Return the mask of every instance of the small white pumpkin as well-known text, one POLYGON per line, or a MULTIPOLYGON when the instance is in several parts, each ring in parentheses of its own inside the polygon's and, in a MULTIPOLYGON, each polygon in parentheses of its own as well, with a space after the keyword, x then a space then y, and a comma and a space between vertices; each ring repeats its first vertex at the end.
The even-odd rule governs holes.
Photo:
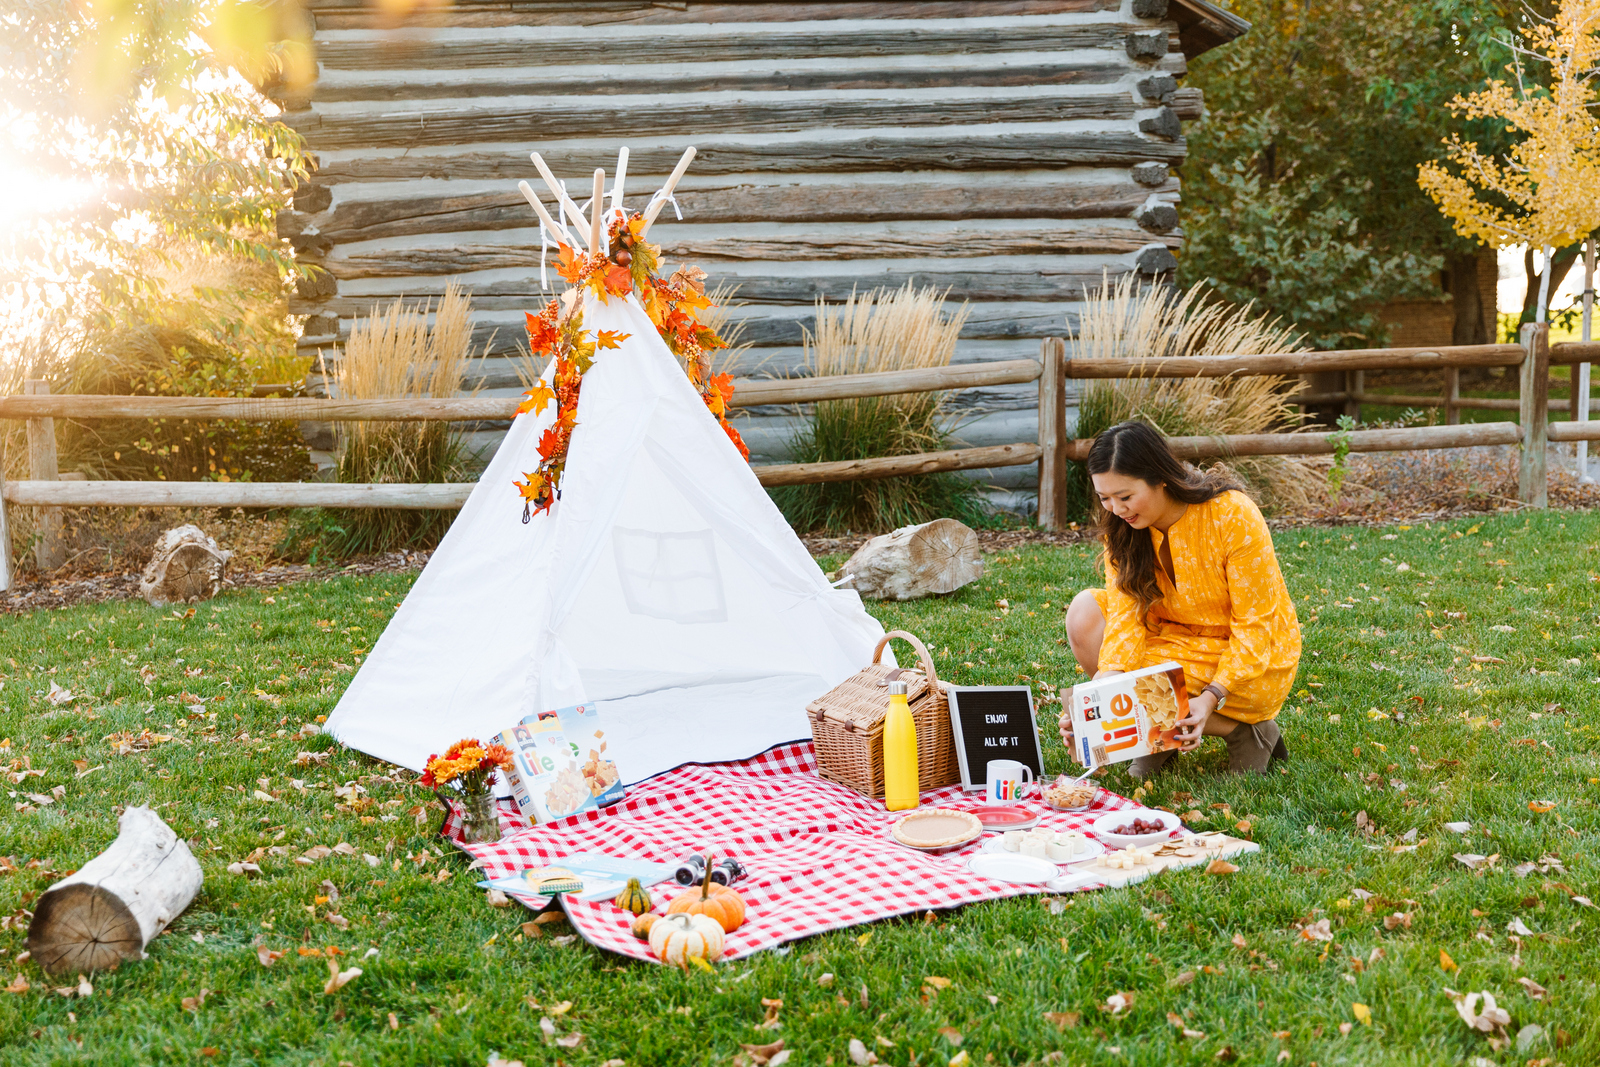
POLYGON ((697 914, 675 913, 658 918, 649 931, 649 943, 652 951, 662 962, 682 967, 686 967, 690 959, 699 958, 709 962, 720 958, 724 947, 724 931, 716 920, 697 914))

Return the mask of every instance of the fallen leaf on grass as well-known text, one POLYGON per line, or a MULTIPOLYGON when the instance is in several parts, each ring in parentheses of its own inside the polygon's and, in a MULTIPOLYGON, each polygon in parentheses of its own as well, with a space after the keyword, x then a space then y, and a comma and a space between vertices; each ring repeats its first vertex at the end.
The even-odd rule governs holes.
POLYGON ((585 1034, 575 1031, 555 1040, 555 1045, 566 1048, 575 1048, 582 1044, 585 1039, 585 1034))
POLYGON ((952 1027, 947 1026, 939 1028, 937 1032, 947 1041, 953 1046, 959 1047, 963 1042, 964 1038, 961 1032, 952 1027))
POLYGON ((1547 989, 1529 977, 1523 976, 1517 980, 1523 986, 1529 997, 1535 1000, 1542 1000, 1547 993, 1547 989))
POLYGON ((1115 1016, 1127 1011, 1132 1005, 1135 999, 1135 994, 1130 991, 1121 991, 1108 997, 1105 1003, 1099 1005, 1099 1010, 1115 1016))
POLYGON ((1176 988, 1188 985, 1194 981, 1196 977, 1196 972, 1192 971, 1184 971, 1175 976, 1167 982, 1168 987, 1172 988, 1176 988))
POLYGON ((825 972, 816 979, 819 986, 826 987, 832 984, 835 978, 834 974, 830 972, 825 972))
POLYGON ((1439 950, 1439 964, 1442 971, 1449 972, 1453 972, 1458 970, 1458 966, 1453 959, 1444 949, 1439 950))
POLYGON ((1235 865, 1220 858, 1212 860, 1205 869, 1205 873, 1211 875, 1227 875, 1238 872, 1239 868, 1235 865))
POLYGON ((213 994, 213 990, 202 988, 197 996, 181 998, 181 1008, 186 1011, 197 1012, 202 1008, 207 997, 213 994))
POLYGON ((1383 923, 1386 930, 1393 930, 1399 927, 1410 929, 1412 924, 1413 914, 1409 912, 1404 913, 1396 912, 1384 918, 1383 923))
POLYGON ((286 953, 282 951, 270 950, 267 946, 263 945, 257 947, 257 956, 262 966, 270 968, 286 953))
POLYGON ((258 864, 252 862, 238 861, 228 865, 227 870, 230 874, 245 876, 259 875, 261 870, 258 864))
POLYGON ((48 703, 58 706, 72 702, 76 698, 71 690, 62 687, 52 679, 46 699, 48 703))
POLYGON ((1353 1016, 1362 1024, 1369 1027, 1372 1025, 1370 1008, 1361 1002, 1352 1003, 1351 1008, 1353 1016))
POLYGON ((851 1038, 848 1044, 848 1054, 851 1061, 857 1067, 867 1067, 878 1062, 877 1054, 871 1053, 859 1039, 851 1038))
POLYGON ((1519 917, 1515 917, 1506 925, 1507 932, 1522 937, 1532 937, 1534 932, 1529 929, 1522 921, 1519 917))
POLYGON ((1575 895, 1570 898, 1573 902, 1586 907, 1593 908, 1597 907, 1587 896, 1575 895))
POLYGON ((1331 924, 1329 919, 1325 918, 1300 930, 1301 938, 1308 940, 1331 942, 1333 938, 1331 931, 1331 924))
POLYGON ((25 975, 18 973, 6 988, 6 992, 16 994, 24 993, 28 991, 30 987, 29 983, 25 975))
POLYGON ((1478 873, 1485 873, 1499 862, 1499 854, 1488 856, 1466 853, 1457 853, 1452 856, 1465 866, 1478 873))
POLYGON ((1443 823, 1443 828, 1448 831, 1460 834, 1465 834, 1471 831, 1471 823, 1462 821, 1443 823))
POLYGON ((334 959, 327 960, 330 977, 324 988, 324 995, 331 995, 362 974, 362 968, 354 967, 341 971, 334 959))
POLYGON ((1556 806, 1555 802, 1533 801, 1529 801, 1527 806, 1530 811, 1537 813, 1547 813, 1553 810, 1556 806))
POLYGON ((501 891, 497 889, 491 889, 487 893, 486 898, 488 905, 501 908, 510 906, 510 899, 501 891))
POLYGON ((1487 1033, 1503 1028, 1511 1022, 1509 1013, 1498 1007, 1494 995, 1486 990, 1478 993, 1464 994, 1446 988, 1445 992, 1454 1002, 1459 1015, 1469 1027, 1487 1033), (1477 1005, 1481 998, 1485 1009, 1480 1014, 1477 1010, 1477 1005))
MULTIPOLYGON (((758 1045, 741 1043, 740 1048, 747 1053, 755 1064, 769 1067, 784 1050, 784 1040, 780 1039, 769 1044, 758 1045)), ((787 1062, 787 1057, 783 1057, 778 1063, 787 1062)))
POLYGON ((1076 1028, 1081 1017, 1079 1012, 1051 1012, 1047 1011, 1042 1014, 1044 1019, 1061 1030, 1076 1028))
POLYGON ((949 1059, 948 1063, 948 1067, 968 1067, 971 1061, 968 1053, 964 1049, 955 1056, 949 1059))

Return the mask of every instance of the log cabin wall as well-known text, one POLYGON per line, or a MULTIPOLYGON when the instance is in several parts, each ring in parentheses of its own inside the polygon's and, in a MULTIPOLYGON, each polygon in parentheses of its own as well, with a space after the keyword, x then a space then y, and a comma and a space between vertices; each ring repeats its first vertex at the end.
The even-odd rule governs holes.
MULTIPOLYGON (((955 357, 959 363, 1037 356, 1039 338, 1075 330, 1075 310, 1087 291, 1133 270, 1158 280, 1176 264, 1179 184, 1171 169, 1186 157, 1181 121, 1201 115, 1199 91, 1181 87, 1187 56, 1236 37, 1245 25, 1198 0, 1050 0, 842 3, 469 2, 415 12, 399 20, 357 0, 311 0, 320 77, 306 98, 285 100, 286 119, 305 135, 319 170, 278 224, 302 257, 328 273, 303 285, 292 309, 307 316, 302 346, 334 359, 355 318, 399 296, 421 304, 456 279, 473 293, 479 347, 474 383, 490 395, 515 395, 523 312, 541 306, 539 229, 515 182, 536 177, 527 154, 536 148, 575 191, 629 146, 628 205, 641 208, 688 144, 700 152, 678 192, 682 222, 668 208, 652 231, 669 261, 695 262, 717 283, 734 285, 746 350, 735 373, 790 375, 802 365, 801 337, 820 295, 833 300, 880 286, 934 285, 973 308, 955 357)), ((1037 389, 1034 385, 971 390, 954 396, 961 440, 973 446, 1035 439, 1037 389)), ((738 423, 758 462, 784 459, 795 413, 752 409, 738 423)), ((1035 483, 1030 467, 979 473, 1023 492, 1035 483)))

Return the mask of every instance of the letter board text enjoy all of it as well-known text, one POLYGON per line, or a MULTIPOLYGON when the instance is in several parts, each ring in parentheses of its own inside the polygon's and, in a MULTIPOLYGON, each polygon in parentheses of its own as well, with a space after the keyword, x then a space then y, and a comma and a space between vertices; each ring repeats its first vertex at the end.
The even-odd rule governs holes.
POLYGON ((1043 774, 1042 756, 1029 686, 1004 686, 1000 687, 952 687, 948 692, 953 731, 965 791, 985 788, 988 761, 1002 759, 1013 760, 1031 768, 1036 779, 1043 774))

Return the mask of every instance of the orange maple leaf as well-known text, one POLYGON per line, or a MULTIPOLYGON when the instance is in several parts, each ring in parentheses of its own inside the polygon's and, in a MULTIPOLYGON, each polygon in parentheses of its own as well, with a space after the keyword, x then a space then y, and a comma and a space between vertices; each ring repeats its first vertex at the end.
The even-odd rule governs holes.
POLYGON ((558 273, 562 278, 570 283, 576 284, 579 280, 585 265, 586 257, 579 254, 569 245, 562 243, 559 247, 559 260, 557 266, 558 273))
POLYGON ((723 373, 712 377, 710 383, 721 395, 725 403, 731 401, 735 391, 734 380, 731 374, 723 373))
POLYGON ((739 451, 742 457, 747 461, 749 460, 749 449, 743 441, 741 436, 734 427, 725 421, 721 422, 722 427, 729 438, 739 451))
POLYGON ((524 395, 528 398, 520 404, 516 410, 517 415, 529 412, 540 414, 551 400, 555 399, 556 395, 555 391, 544 385, 539 385, 527 391, 524 395))
POLYGON ((606 266, 604 282, 606 288, 615 295, 625 295, 633 290, 631 269, 615 264, 606 266))
POLYGON ((514 481, 514 485, 518 488, 521 497, 525 500, 531 502, 536 502, 543 491, 545 484, 545 478, 537 472, 525 472, 524 476, 527 480, 526 484, 514 481))
POLYGON ((538 448, 541 458, 548 460, 559 446, 560 438, 554 426, 545 431, 541 438, 538 448))
POLYGON ((632 334, 616 331, 599 330, 596 337, 596 349, 615 349, 619 347, 621 342, 630 338, 632 334))

